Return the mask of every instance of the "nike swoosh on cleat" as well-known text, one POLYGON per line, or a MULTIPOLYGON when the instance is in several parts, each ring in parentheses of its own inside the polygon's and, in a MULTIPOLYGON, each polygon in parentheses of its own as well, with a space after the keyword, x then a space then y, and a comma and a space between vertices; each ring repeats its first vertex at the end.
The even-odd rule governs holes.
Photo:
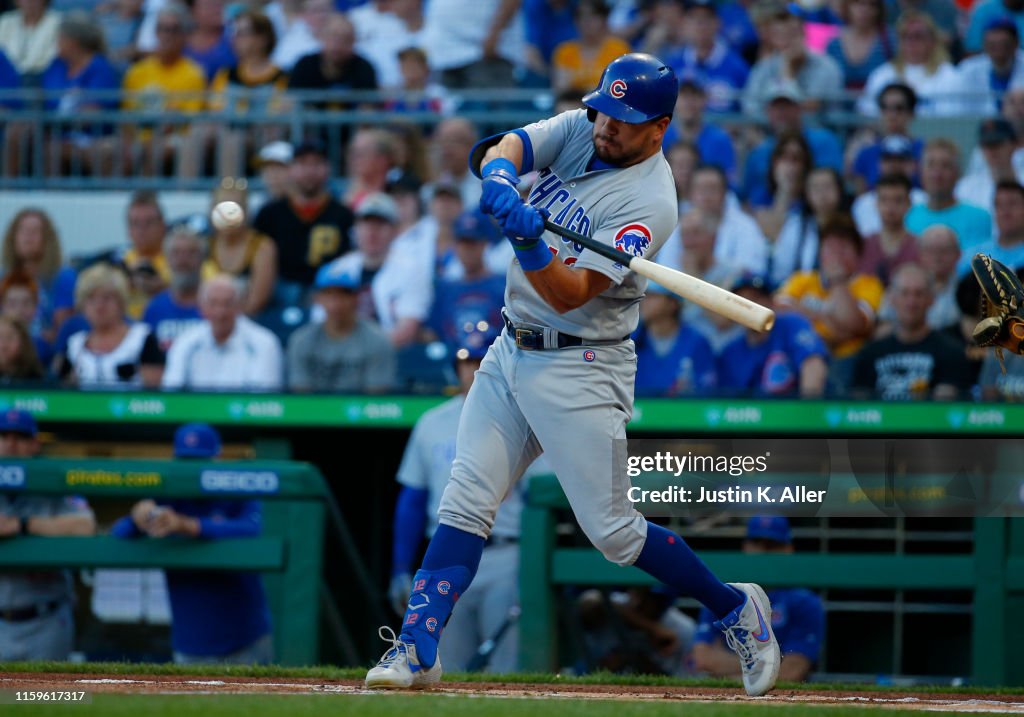
POLYGON ((770 640, 770 632, 761 613, 758 603, 755 599, 751 598, 754 604, 759 623, 759 633, 753 635, 754 638, 760 642, 766 642, 770 640))

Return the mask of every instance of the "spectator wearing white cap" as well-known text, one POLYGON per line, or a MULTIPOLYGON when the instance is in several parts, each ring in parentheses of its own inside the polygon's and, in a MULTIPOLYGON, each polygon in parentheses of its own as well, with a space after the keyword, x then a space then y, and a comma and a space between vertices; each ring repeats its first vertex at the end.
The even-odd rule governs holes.
POLYGON ((258 153, 256 163, 264 191, 250 201, 250 210, 251 216, 255 216, 263 205, 269 202, 286 197, 291 189, 290 172, 289 168, 293 157, 293 146, 285 141, 274 141, 264 146, 258 153))
POLYGON ((432 264, 422 262, 422 252, 403 251, 404 247, 398 245, 393 252, 399 219, 397 206, 391 197, 381 192, 364 197, 357 210, 354 233, 357 248, 331 263, 332 270, 360 276, 361 295, 360 315, 378 322, 396 348, 407 346, 417 339, 422 324, 428 316, 432 300, 432 264))

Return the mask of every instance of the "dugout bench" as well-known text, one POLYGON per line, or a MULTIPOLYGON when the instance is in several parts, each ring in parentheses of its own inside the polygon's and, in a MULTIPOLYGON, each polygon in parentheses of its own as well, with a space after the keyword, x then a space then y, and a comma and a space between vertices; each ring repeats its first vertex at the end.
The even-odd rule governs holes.
POLYGON ((228 461, 220 462, 172 460, 17 459, 5 458, 0 459, 0 491, 58 495, 78 495, 90 499, 257 499, 263 504, 263 533, 260 537, 210 540, 182 538, 124 540, 103 534, 89 537, 17 537, 0 540, 0 570, 51 568, 146 568, 255 571, 262 572, 273 621, 275 662, 284 665, 310 665, 318 662, 319 614, 319 589, 322 561, 327 486, 320 472, 310 464, 288 461, 228 461))

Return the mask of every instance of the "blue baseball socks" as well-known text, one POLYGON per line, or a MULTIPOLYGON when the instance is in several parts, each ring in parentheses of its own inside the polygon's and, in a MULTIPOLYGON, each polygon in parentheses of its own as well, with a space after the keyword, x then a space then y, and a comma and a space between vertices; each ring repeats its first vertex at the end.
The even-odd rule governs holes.
POLYGON ((478 569, 485 541, 481 537, 441 523, 430 541, 421 568, 414 576, 412 591, 402 625, 401 636, 404 641, 415 644, 417 657, 424 666, 431 667, 436 661, 438 642, 458 598, 469 586, 478 569))
POLYGON ((635 565, 668 586, 697 599, 720 620, 746 601, 745 595, 717 579, 680 536, 665 528, 648 521, 647 539, 635 565))

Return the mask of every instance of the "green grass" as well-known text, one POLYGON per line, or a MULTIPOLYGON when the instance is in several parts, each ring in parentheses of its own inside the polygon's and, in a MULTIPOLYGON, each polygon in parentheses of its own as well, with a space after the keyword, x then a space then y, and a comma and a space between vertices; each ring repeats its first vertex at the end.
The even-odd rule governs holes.
MULTIPOLYGON (((200 665, 118 663, 15 662, 0 664, 0 673, 53 673, 138 676, 220 676, 246 678, 310 679, 327 681, 344 680, 362 680, 367 668, 342 668, 331 666, 292 667, 270 666, 200 665)), ((684 679, 653 675, 623 675, 608 673, 594 673, 578 676, 567 676, 537 673, 520 673, 497 675, 475 673, 451 673, 445 675, 445 682, 499 682, 513 684, 555 685, 559 684, 675 687, 737 688, 738 682, 718 679, 684 679)), ((1024 695, 1024 687, 953 686, 945 685, 881 686, 871 683, 806 683, 780 683, 777 688, 814 692, 821 691, 918 693, 932 695, 955 694, 1024 695)))
MULTIPOLYGON (((91 704, 35 705, 28 710, 33 716, 78 717, 174 717, 195 715, 199 717, 268 717, 282 715, 293 717, 372 717, 420 715, 442 715, 446 717, 536 717, 537 713, 549 714, 557 710, 558 717, 733 717, 765 717, 767 710, 779 715, 794 715, 798 717, 855 717, 869 715, 908 717, 908 711, 847 706, 810 706, 789 704, 743 703, 681 703, 677 701, 578 700, 562 699, 547 701, 542 708, 537 700, 477 697, 471 699, 442 695, 381 694, 377 695, 194 695, 120 695, 96 694, 91 704)), ((7 714, 18 715, 18 707, 13 707, 7 714)))

